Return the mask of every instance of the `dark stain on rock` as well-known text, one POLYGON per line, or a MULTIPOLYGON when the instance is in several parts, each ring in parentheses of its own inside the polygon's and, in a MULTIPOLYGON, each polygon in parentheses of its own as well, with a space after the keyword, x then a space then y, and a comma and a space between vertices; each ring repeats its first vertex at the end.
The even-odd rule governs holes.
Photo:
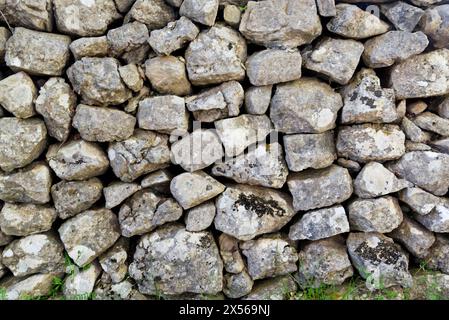
POLYGON ((246 210, 250 210, 256 213, 259 218, 265 215, 275 216, 282 217, 285 213, 285 209, 281 208, 276 201, 272 200, 267 200, 256 196, 251 194, 247 195, 241 192, 238 199, 234 204, 234 209, 238 206, 244 206, 246 210))
POLYGON ((395 244, 382 240, 380 240, 376 247, 373 248, 368 245, 366 241, 359 245, 359 247, 354 251, 358 254, 363 258, 368 260, 374 264, 379 265, 380 263, 384 263, 390 265, 396 264, 400 258, 401 254, 398 250, 395 244))

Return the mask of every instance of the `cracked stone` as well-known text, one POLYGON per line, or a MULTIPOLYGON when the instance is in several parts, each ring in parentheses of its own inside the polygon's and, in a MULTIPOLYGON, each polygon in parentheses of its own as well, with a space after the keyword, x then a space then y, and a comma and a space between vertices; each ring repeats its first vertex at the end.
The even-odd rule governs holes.
POLYGON ((125 200, 141 189, 140 185, 136 183, 118 182, 113 182, 103 189, 103 192, 105 200, 105 206, 107 209, 111 209, 121 204, 125 200))

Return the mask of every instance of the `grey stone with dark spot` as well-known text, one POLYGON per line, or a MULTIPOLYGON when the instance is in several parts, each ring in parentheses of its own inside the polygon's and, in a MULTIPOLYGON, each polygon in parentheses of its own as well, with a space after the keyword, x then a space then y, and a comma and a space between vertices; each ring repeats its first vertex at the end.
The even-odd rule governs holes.
POLYGON ((412 121, 419 127, 424 130, 430 131, 438 134, 444 137, 449 137, 449 119, 442 118, 435 114, 431 112, 423 112, 416 117, 412 121))
POLYGON ((252 289, 254 283, 250 275, 245 271, 240 272, 242 273, 234 274, 224 274, 224 280, 223 293, 229 298, 233 299, 240 298, 250 293, 252 289))
POLYGON ((23 27, 36 30, 52 32, 53 24, 52 0, 41 0, 29 2, 30 1, 23 1, 5 0, 0 5, 0 9, 8 23, 13 26, 23 27))
POLYGON ((126 237, 121 237, 114 245, 99 257, 99 262, 103 271, 109 275, 111 279, 112 283, 119 283, 124 280, 127 274, 128 270, 128 265, 127 258, 128 260, 129 241, 126 237))
POLYGON ((382 4, 381 7, 381 11, 395 27, 398 30, 412 32, 415 28, 419 22, 421 18, 424 13, 424 10, 402 1, 396 1, 398 2, 382 4))

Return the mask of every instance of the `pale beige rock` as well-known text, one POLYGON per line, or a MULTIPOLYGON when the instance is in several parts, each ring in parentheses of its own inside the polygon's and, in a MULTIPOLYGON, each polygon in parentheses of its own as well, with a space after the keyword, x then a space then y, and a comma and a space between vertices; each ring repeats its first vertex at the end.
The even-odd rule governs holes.
POLYGON ((108 55, 109 49, 109 45, 106 36, 102 36, 100 37, 85 37, 74 40, 69 46, 72 53, 75 59, 78 60, 84 57, 104 57, 108 55))
POLYGON ((8 112, 12 113, 15 117, 24 119, 31 117, 36 114, 34 107, 34 103, 37 96, 37 90, 31 78, 24 72, 18 72, 0 81, 0 103, 8 112))

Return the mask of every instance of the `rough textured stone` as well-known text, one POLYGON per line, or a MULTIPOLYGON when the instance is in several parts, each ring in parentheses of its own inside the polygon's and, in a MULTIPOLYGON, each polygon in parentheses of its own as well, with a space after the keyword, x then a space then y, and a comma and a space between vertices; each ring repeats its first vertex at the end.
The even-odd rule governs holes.
POLYGON ((214 222, 216 229, 241 240, 249 240, 259 235, 278 231, 292 219, 294 213, 291 202, 291 197, 284 193, 272 189, 260 187, 255 187, 244 185, 230 185, 216 200, 217 213, 214 222))
POLYGON ((272 131, 272 125, 270 119, 265 115, 246 115, 246 114, 238 117, 221 120, 215 122, 215 126, 218 135, 224 146, 226 156, 231 157, 241 154, 247 147, 257 142, 265 139, 268 134, 272 131))
POLYGON ((226 23, 235 28, 238 29, 241 19, 242 12, 240 10, 236 5, 229 4, 231 5, 225 5, 223 11, 223 18, 226 23))
MULTIPOLYGON (((4 246, 11 242, 13 239, 13 237, 5 234, 0 230, 0 246, 4 246)), ((0 257, 1 255, 1 249, 0 251, 0 257)), ((0 263, 1 265, 1 261, 0 263)), ((1 275, 0 277, 1 279, 1 275)))
POLYGON ((155 294, 159 292, 163 294, 180 294, 186 292, 210 294, 216 294, 222 290, 223 282, 223 264, 217 246, 210 232, 190 232, 178 224, 171 224, 160 228, 154 232, 143 236, 138 243, 134 256, 134 260, 129 267, 130 276, 136 280, 140 292, 147 294, 155 294))
POLYGON ((449 120, 438 116, 433 113, 429 112, 423 112, 413 119, 413 122, 419 127, 424 130, 430 131, 438 134, 444 137, 449 137, 449 120))
POLYGON ((344 104, 342 111, 341 120, 342 124, 363 123, 389 123, 397 121, 399 117, 396 107, 395 101, 394 90, 390 89, 384 89, 381 87, 380 80, 372 69, 362 69, 354 78, 352 82, 343 88, 342 93, 344 104))
POLYGON ((59 274, 51 273, 46 273, 44 274, 38 274, 32 275, 28 277, 23 277, 19 278, 13 277, 6 279, 0 285, 2 287, 6 288, 5 298, 9 300, 25 300, 30 298, 30 297, 34 298, 48 295, 51 291, 53 286, 53 279, 59 274))
POLYGON ((364 43, 365 49, 362 56, 365 64, 372 68, 379 68, 391 66, 395 63, 403 61, 412 56, 422 53, 429 43, 429 42, 425 34, 421 32, 412 33, 404 31, 391 31, 369 40, 364 43))
POLYGON ((253 86, 249 88, 245 92, 245 108, 248 114, 253 114, 258 115, 265 114, 270 104, 272 91, 272 85, 265 86, 253 86))
POLYGON ((213 222, 216 212, 215 205, 213 201, 208 201, 201 204, 189 210, 188 211, 185 216, 185 220, 186 230, 191 231, 201 231, 207 229, 213 222))
POLYGON ((238 274, 244 271, 245 265, 239 249, 239 243, 237 239, 226 234, 222 233, 218 238, 220 254, 222 258, 225 270, 230 273, 234 274, 238 274))
POLYGON ((343 202, 349 198, 353 192, 352 181, 351 177, 347 169, 336 165, 332 165, 324 169, 315 170, 311 169, 296 173, 290 175, 287 182, 289 190, 293 197, 293 204, 295 211, 302 211, 330 206, 334 204, 343 202))
POLYGON ((98 105, 102 106, 109 105, 117 105, 122 103, 129 99, 131 95, 130 90, 126 87, 121 78, 118 70, 119 66, 118 60, 111 58, 86 57, 75 62, 67 71, 67 75, 72 85, 75 92, 81 96, 83 103, 90 105, 98 105))
POLYGON ((321 169, 330 166, 337 157, 334 142, 334 136, 332 131, 316 134, 307 134, 285 135, 283 138, 286 156, 285 157, 289 170, 297 172, 308 168, 321 169))
POLYGON ((367 233, 350 233, 347 240, 348 251, 353 264, 363 278, 366 279, 366 285, 369 290, 373 290, 381 288, 386 288, 397 285, 404 287, 410 287, 412 284, 412 277, 408 270, 408 256, 399 245, 395 244, 392 239, 381 234, 373 232, 367 233))
POLYGON ((172 56, 167 56, 163 57, 157 57, 147 60, 145 64, 145 73, 153 88, 161 94, 171 94, 180 96, 184 96, 190 93, 192 89, 186 73, 185 63, 182 59, 172 56))
POLYGON ((427 132, 424 131, 408 118, 404 117, 402 120, 401 124, 401 128, 405 135, 407 139, 413 142, 421 143, 425 143, 431 140, 431 134, 427 132))
POLYGON ((46 147, 47 139, 47 130, 43 121, 38 118, 21 119, 10 117, 0 118, 0 168, 5 171, 9 172, 15 169, 24 167, 39 157, 46 147))
POLYGON ((148 300, 148 298, 142 294, 135 288, 135 284, 129 280, 125 280, 121 282, 114 284, 108 279, 104 280, 106 273, 103 273, 102 277, 96 285, 94 289, 94 300, 148 300))
POLYGON ((185 16, 196 22, 203 24, 207 26, 213 26, 218 12, 219 0, 184 0, 180 6, 179 13, 181 16, 185 16))
POLYGON ((374 15, 367 11, 365 11, 355 5, 347 4, 338 4, 336 7, 336 15, 331 19, 327 25, 327 30, 344 37, 356 39, 362 39, 367 38, 387 32, 389 28, 388 24, 384 22, 374 15))
POLYGON ((63 246, 57 237, 51 233, 31 235, 15 240, 5 247, 2 254, 2 263, 17 277, 24 276, 36 273, 45 273, 61 271, 64 262, 63 253, 63 246))
POLYGON ((66 180, 82 180, 101 175, 106 172, 109 165, 109 162, 104 152, 99 145, 91 142, 87 142, 83 140, 73 140, 60 147, 56 145, 51 145, 46 155, 47 160, 50 166, 59 178, 66 180))
POLYGON ((440 49, 412 57, 392 67, 390 81, 392 87, 395 91, 397 99, 431 97, 449 93, 449 49, 440 49))
POLYGON ((198 205, 208 200, 213 198, 224 191, 225 186, 202 171, 198 171, 191 173, 182 173, 173 178, 170 185, 170 190, 173 196, 184 209, 188 209, 198 205))
POLYGON ((448 192, 449 184, 449 168, 449 155, 428 151, 419 152, 418 150, 414 152, 408 152, 397 161, 389 165, 388 168, 396 174, 403 178, 436 195, 443 195, 448 192))
POLYGON ((154 132, 136 129, 133 136, 123 141, 111 143, 108 149, 108 155, 111 166, 115 175, 121 180, 125 182, 129 182, 133 181, 142 175, 166 167, 170 161, 170 151, 168 145, 168 136, 154 132))
POLYGON ((119 57, 139 49, 143 46, 148 46, 149 34, 147 27, 143 23, 135 22, 131 22, 123 25, 117 28, 109 30, 107 34, 107 39, 108 45, 112 55, 116 57, 119 57))
POLYGON ((77 269, 74 273, 69 275, 65 278, 64 283, 62 290, 63 295, 67 299, 76 299, 87 300, 88 296, 92 293, 96 280, 100 276, 101 272, 101 268, 97 261, 95 261, 86 268, 81 269, 77 269))
POLYGON ((0 5, 0 9, 10 25, 42 31, 52 31, 53 25, 52 0, 24 1, 4 0, 0 5))
POLYGON ((404 215, 403 220, 399 227, 392 231, 389 235, 391 237, 402 244, 413 256, 420 258, 424 258, 428 253, 429 248, 432 246, 435 241, 435 235, 420 224, 404 215))
POLYGON ((169 188, 170 182, 173 178, 173 174, 169 171, 165 169, 161 169, 147 175, 141 180, 141 184, 142 188, 150 188, 158 191, 164 193, 170 193, 169 188))
POLYGON ((426 215, 430 213, 437 205, 442 204, 441 198, 437 197, 432 194, 421 189, 417 187, 410 187, 399 192, 399 199, 403 202, 407 204, 413 211, 421 215, 426 215))
POLYGON ((441 235, 436 235, 436 240, 433 246, 429 250, 429 252, 424 259, 427 267, 431 269, 435 269, 439 270, 444 273, 449 274, 449 239, 441 235))
POLYGON ((281 132, 289 134, 296 133, 320 133, 335 128, 337 115, 338 110, 343 106, 341 96, 337 93, 328 85, 315 79, 309 78, 304 78, 294 82, 278 85, 270 105, 270 117, 276 129, 281 132))
POLYGON ((159 131, 165 133, 174 133, 179 132, 180 134, 187 132, 189 116, 185 108, 185 103, 184 99, 176 96, 169 95, 167 96, 162 96, 150 97, 142 100, 139 104, 139 108, 137 114, 138 126, 143 129, 159 131))
POLYGON ((106 35, 99 37, 85 37, 77 39, 72 42, 69 47, 75 59, 78 60, 84 57, 104 57, 108 55, 109 50, 109 46, 106 35))
POLYGON ((73 127, 77 129, 83 139, 87 141, 109 142, 112 141, 122 141, 132 136, 136 122, 136 118, 122 111, 110 108, 103 108, 81 104, 77 106, 73 121, 73 127))
POLYGON ((206 89, 198 94, 186 98, 186 105, 190 112, 191 110, 196 121, 211 122, 221 119, 234 116, 238 116, 240 112, 240 108, 243 103, 244 97, 244 90, 240 83, 236 81, 228 81, 230 82, 225 82, 218 86, 208 89, 206 89))
POLYGON ((37 90, 31 78, 24 72, 18 72, 0 81, 0 103, 5 109, 16 117, 24 119, 31 117, 36 113, 34 109, 34 101, 37 95, 37 90))
POLYGON ((15 71, 24 71, 30 74, 46 76, 58 76, 62 75, 64 69, 69 59, 69 51, 70 37, 62 35, 35 31, 19 27, 16 27, 13 35, 8 40, 6 44, 6 50, 5 57, 6 65, 15 71))
POLYGON ((449 233, 449 201, 444 197, 440 204, 438 204, 433 208, 431 212, 425 215, 415 214, 414 218, 428 229, 428 230, 439 233, 449 233))
POLYGON ((421 18, 424 13, 424 10, 402 1, 398 1, 393 3, 389 3, 381 5, 381 11, 395 27, 398 30, 412 32, 415 28, 419 22, 421 18))
POLYGON ((143 80, 143 76, 140 72, 139 68, 134 64, 127 64, 129 65, 119 67, 119 73, 123 81, 129 89, 130 89, 135 92, 139 92, 143 87, 144 84, 143 80))
POLYGON ((72 118, 74 114, 77 98, 69 85, 65 81, 63 78, 51 78, 39 89, 39 95, 35 102, 36 110, 44 119, 49 135, 59 141, 66 141, 70 133, 72 118))
POLYGON ((159 29, 164 27, 170 22, 175 20, 175 14, 173 8, 168 5, 165 0, 136 0, 125 18, 125 21, 129 20, 132 21, 134 20, 146 24, 149 30, 159 29))
POLYGON ((410 291, 410 299, 417 300, 436 300, 445 299, 449 294, 449 275, 444 274, 435 272, 427 272, 423 274, 414 275, 413 280, 414 284, 410 291))
POLYGON ((252 85, 259 86, 268 85, 300 79, 301 75, 301 53, 297 50, 266 49, 255 53, 248 57, 246 64, 247 75, 252 85))
POLYGON ((62 181, 56 184, 51 187, 51 193, 55 208, 58 214, 61 219, 66 219, 88 209, 101 198, 103 186, 101 181, 97 178, 92 178, 82 181, 62 181))
POLYGON ((347 253, 343 238, 337 237, 330 238, 307 243, 298 254, 299 261, 298 276, 299 283, 304 287, 310 287, 315 288, 324 285, 341 285, 345 280, 353 275, 353 269, 347 253))
POLYGON ((372 161, 377 161, 381 162, 400 158, 405 152, 405 136, 398 126, 394 125, 385 125, 365 124, 363 125, 358 125, 341 127, 338 133, 336 146, 338 155, 356 161, 365 163, 372 161))
POLYGON ((89 263, 99 256, 114 244, 120 235, 119 231, 119 227, 116 215, 111 210, 104 209, 89 210, 67 220, 59 227, 58 231, 61 239, 68 254, 75 264, 81 267, 89 263))
POLYGON ((245 300, 287 300, 290 294, 292 294, 297 291, 297 285, 294 279, 290 276, 282 276, 258 282, 254 286, 252 292, 243 298, 245 300))
POLYGON ((284 47, 291 48, 312 42, 321 33, 322 28, 317 11, 315 1, 311 0, 298 1, 292 0, 271 0, 267 1, 249 1, 243 16, 238 30, 251 42, 269 47, 284 47))
POLYGON ((306 69, 312 70, 324 75, 333 81, 343 85, 348 83, 352 77, 361 57, 364 48, 362 43, 352 40, 335 39, 331 38, 325 38, 317 44, 313 50, 306 49, 303 53, 304 65, 306 69))
POLYGON ((186 65, 189 78, 193 85, 202 85, 213 84, 233 80, 241 80, 245 77, 244 63, 246 59, 247 52, 246 43, 239 33, 232 29, 222 25, 218 24, 211 28, 200 33, 197 38, 190 43, 185 53, 186 65))
POLYGON ((212 169, 212 174, 216 176, 222 176, 230 178, 239 183, 275 188, 280 188, 286 183, 288 172, 287 166, 284 160, 282 148, 280 144, 275 142, 270 144, 257 146, 256 148, 249 148, 248 153, 240 155, 234 158, 228 159, 223 162, 216 163, 212 169))
POLYGON ((432 43, 434 47, 439 48, 448 48, 449 38, 449 33, 448 29, 449 23, 449 4, 444 4, 444 5, 432 7, 426 10, 423 16, 420 21, 420 29, 428 36, 432 39, 432 43))
POLYGON ((105 206, 107 209, 111 209, 119 205, 125 200, 141 189, 140 185, 136 183, 118 182, 114 182, 109 185, 103 189, 103 192, 105 200, 105 206))
POLYGON ((11 33, 8 29, 4 27, 0 27, 0 62, 3 63, 5 62, 4 59, 5 58, 6 44, 7 41, 11 35, 11 33))
POLYGON ((403 219, 403 214, 398 202, 396 199, 390 196, 386 196, 374 199, 357 199, 350 203, 348 207, 349 222, 351 226, 351 230, 367 232, 372 232, 387 233, 392 231, 400 225, 403 219))
POLYGON ((297 267, 296 263, 298 259, 297 253, 293 244, 286 240, 279 234, 273 234, 275 235, 266 236, 253 240, 246 241, 241 244, 242 253, 247 259, 248 272, 252 279, 254 280, 283 275, 296 271, 297 267))
POLYGON ((54 13, 56 22, 57 29, 62 33, 83 37, 90 36, 98 36, 104 34, 110 24, 121 16, 117 11, 113 0, 94 0, 90 1, 76 0, 53 0, 54 13))
POLYGON ((128 264, 127 262, 129 246, 129 239, 122 237, 109 249, 99 257, 99 262, 103 271, 110 276, 112 283, 118 283, 125 279, 128 271, 128 264))
POLYGON ((381 196, 396 192, 405 188, 413 186, 410 183, 403 179, 399 179, 390 171, 381 164, 377 162, 369 162, 362 169, 354 181, 354 191, 357 196, 361 198, 372 198, 381 196))
POLYGON ((137 192, 121 206, 118 216, 122 235, 126 237, 130 237, 136 235, 141 235, 149 232, 155 229, 157 226, 162 225, 168 222, 178 220, 182 215, 183 211, 179 204, 172 199, 159 196, 152 191, 146 189, 137 192))
POLYGON ((160 55, 170 55, 172 52, 182 48, 190 42, 195 39, 199 32, 199 28, 191 21, 186 17, 182 16, 178 20, 168 23, 163 29, 155 30, 151 31, 149 40, 149 44, 156 53, 160 55))
POLYGON ((41 204, 46 203, 50 201, 50 188, 52 183, 51 172, 47 165, 40 162, 30 164, 30 165, 22 169, 17 170, 10 173, 0 173, 0 199, 9 202, 17 202, 41 204))
POLYGON ((46 205, 5 203, 0 213, 0 228, 4 234, 16 236, 24 236, 44 232, 50 230, 57 216, 56 210, 50 206, 46 205))
POLYGON ((317 240, 330 237, 339 234, 349 232, 349 225, 345 210, 340 204, 336 206, 312 211, 306 213, 295 223, 290 227, 289 238, 293 240, 302 240, 306 239, 311 240, 317 240))
POLYGON ((250 275, 245 271, 237 274, 225 274, 224 278, 224 282, 223 293, 229 298, 239 298, 244 296, 250 293, 252 289, 254 283, 250 275))

